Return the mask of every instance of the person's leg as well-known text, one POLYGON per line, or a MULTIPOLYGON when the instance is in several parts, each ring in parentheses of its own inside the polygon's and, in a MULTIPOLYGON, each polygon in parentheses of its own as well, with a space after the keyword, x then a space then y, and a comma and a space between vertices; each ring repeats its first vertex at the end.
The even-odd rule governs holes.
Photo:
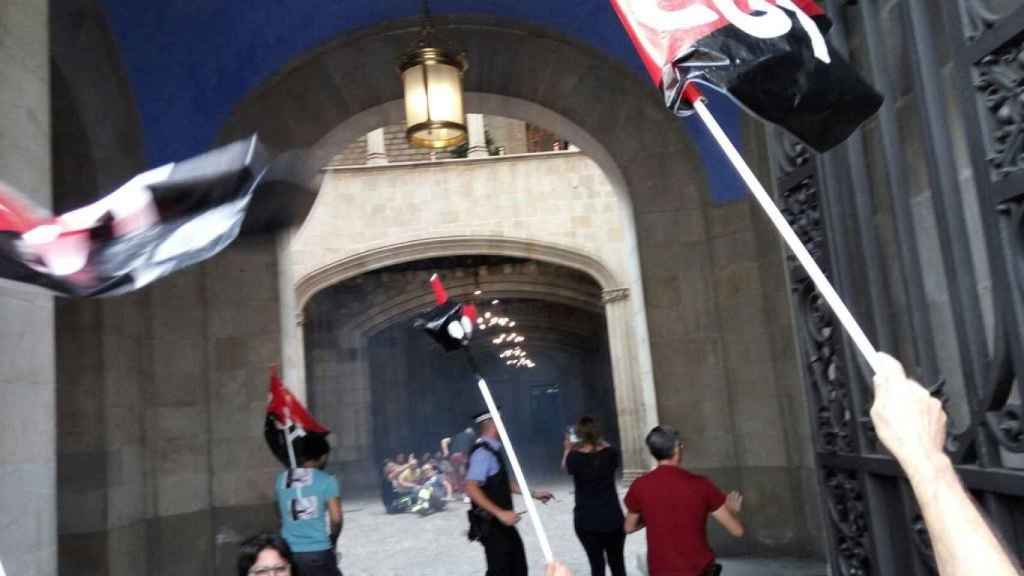
POLYGON ((608 564, 613 576, 626 576, 626 572, 624 562, 624 549, 626 534, 622 531, 604 534, 604 550, 607 555, 608 564))
POLYGON ((489 530, 486 537, 482 541, 485 551, 487 566, 486 576, 509 576, 513 574, 510 570, 509 559, 508 561, 510 542, 507 530, 504 526, 493 525, 489 530))
POLYGON ((508 556, 511 568, 510 572, 510 576, 527 576, 528 572, 528 566, 526 557, 524 544, 516 528, 509 527, 510 537, 508 556))
POLYGON ((577 528, 576 533, 585 550, 590 566, 591 576, 605 576, 605 571, 604 547, 602 539, 600 534, 581 530, 577 528))

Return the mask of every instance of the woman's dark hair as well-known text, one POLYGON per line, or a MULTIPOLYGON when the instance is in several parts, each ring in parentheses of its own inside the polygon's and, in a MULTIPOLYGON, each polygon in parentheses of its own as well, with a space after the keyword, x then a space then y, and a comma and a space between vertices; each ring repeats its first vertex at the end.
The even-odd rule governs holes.
POLYGON ((672 428, 667 426, 657 426, 650 431, 645 440, 651 454, 657 461, 671 459, 680 441, 679 433, 672 428))
POLYGON ((602 436, 599 422, 595 417, 589 416, 583 416, 578 421, 576 425, 576 432, 582 443, 596 446, 601 442, 602 436))
POLYGON ((291 565, 293 560, 291 549, 285 540, 279 534, 266 532, 255 535, 244 542, 240 545, 237 565, 238 569, 238 576, 246 576, 255 564, 260 553, 266 549, 274 549, 285 560, 291 565))

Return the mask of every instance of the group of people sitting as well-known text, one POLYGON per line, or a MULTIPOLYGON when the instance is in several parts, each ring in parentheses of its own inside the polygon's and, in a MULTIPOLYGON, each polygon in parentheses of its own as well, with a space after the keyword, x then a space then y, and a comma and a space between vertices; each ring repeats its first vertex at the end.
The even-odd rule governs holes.
POLYGON ((400 453, 383 461, 381 488, 382 503, 389 514, 409 512, 425 515, 446 509, 446 503, 452 501, 458 484, 456 468, 444 452, 439 451, 433 454, 426 452, 418 459, 414 453, 405 454, 400 453))

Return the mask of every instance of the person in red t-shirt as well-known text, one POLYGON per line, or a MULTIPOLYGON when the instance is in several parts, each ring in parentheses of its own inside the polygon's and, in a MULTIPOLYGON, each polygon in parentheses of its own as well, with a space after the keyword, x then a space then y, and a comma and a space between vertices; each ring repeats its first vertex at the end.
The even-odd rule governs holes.
POLYGON ((720 569, 715 562, 715 557, 707 541, 706 526, 708 515, 712 516, 734 537, 743 537, 744 528, 737 516, 742 506, 742 497, 737 491, 726 495, 708 479, 691 473, 680 467, 683 446, 676 431, 668 426, 658 426, 651 430, 645 441, 658 466, 632 483, 625 498, 625 505, 628 511, 625 523, 626 534, 647 528, 648 568, 649 576, 700 576, 717 574, 720 569))

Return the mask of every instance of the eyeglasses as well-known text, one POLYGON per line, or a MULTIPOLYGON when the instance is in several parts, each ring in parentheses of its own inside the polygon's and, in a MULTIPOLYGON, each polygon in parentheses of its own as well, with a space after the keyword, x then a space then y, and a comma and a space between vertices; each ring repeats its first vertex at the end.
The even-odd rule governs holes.
POLYGON ((254 567, 248 572, 248 576, 290 576, 290 564, 282 564, 282 565, 266 567, 254 567))

